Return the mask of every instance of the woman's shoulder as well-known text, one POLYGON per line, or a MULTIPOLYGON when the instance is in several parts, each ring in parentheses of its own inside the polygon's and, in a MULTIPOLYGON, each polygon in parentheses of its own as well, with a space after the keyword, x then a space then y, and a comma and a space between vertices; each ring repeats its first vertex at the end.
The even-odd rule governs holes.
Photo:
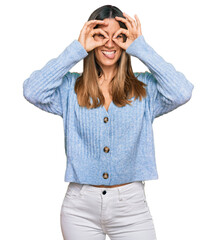
POLYGON ((69 88, 73 87, 77 78, 81 75, 81 73, 75 72, 67 72, 64 77, 64 79, 66 83, 67 86, 65 87, 69 88))
POLYGON ((150 76, 151 73, 150 73, 147 71, 143 72, 134 72, 135 77, 140 81, 146 84, 148 84, 148 83, 150 76))
POLYGON ((134 73, 137 78, 137 79, 146 84, 146 87, 145 87, 147 91, 148 95, 148 96, 152 96, 156 93, 157 89, 157 81, 153 74, 154 73, 148 72, 150 71, 146 71, 144 72, 138 72, 134 73))

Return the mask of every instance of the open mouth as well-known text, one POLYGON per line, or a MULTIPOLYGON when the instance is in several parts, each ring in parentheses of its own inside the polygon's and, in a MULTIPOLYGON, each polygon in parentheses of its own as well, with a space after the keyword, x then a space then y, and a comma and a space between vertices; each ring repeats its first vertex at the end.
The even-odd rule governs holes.
POLYGON ((116 50, 112 51, 102 51, 103 55, 108 58, 111 59, 113 59, 115 56, 116 50))

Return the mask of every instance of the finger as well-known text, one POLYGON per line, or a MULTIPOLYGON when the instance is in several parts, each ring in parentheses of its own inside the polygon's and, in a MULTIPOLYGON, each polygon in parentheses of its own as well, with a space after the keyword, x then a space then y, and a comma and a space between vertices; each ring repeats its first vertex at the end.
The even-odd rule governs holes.
POLYGON ((141 23, 137 15, 135 13, 135 17, 137 22, 137 28, 140 32, 141 34, 141 23))
POLYGON ((136 24, 135 20, 125 13, 122 14, 129 20, 132 25, 132 26, 136 28, 136 24))
POLYGON ((108 23, 107 23, 103 20, 91 20, 87 22, 86 23, 84 27, 86 29, 94 28, 96 25, 108 25, 108 23))
POLYGON ((98 20, 94 19, 96 20, 91 20, 86 22, 85 25, 90 25, 103 24, 108 24, 103 20, 98 20))
POLYGON ((125 23, 125 24, 129 30, 132 26, 131 23, 126 19, 125 18, 116 16, 115 18, 117 21, 121 21, 121 22, 125 23))
POLYGON ((103 35, 104 37, 109 38, 108 34, 103 30, 100 28, 95 28, 97 29, 93 29, 91 33, 91 37, 92 36, 96 34, 100 34, 99 33, 103 35))
POLYGON ((96 43, 97 45, 97 47, 104 45, 109 39, 105 38, 107 39, 103 39, 103 40, 96 43))
POLYGON ((124 43, 121 42, 116 39, 113 39, 114 42, 119 46, 124 49, 124 43))
POLYGON ((121 28, 120 29, 116 31, 113 37, 114 38, 115 38, 120 34, 122 33, 125 34, 128 38, 129 34, 129 33, 127 29, 121 28))
MULTIPOLYGON (((96 24, 96 21, 101 21, 99 20, 91 20, 87 21, 84 25, 85 30, 88 26, 90 26, 96 24)), ((101 23, 103 22, 102 20, 101 23)))

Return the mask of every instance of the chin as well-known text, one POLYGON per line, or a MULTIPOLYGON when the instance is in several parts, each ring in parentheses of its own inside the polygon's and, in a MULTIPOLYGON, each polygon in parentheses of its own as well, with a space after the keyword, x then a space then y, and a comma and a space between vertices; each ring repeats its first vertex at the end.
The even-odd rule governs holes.
POLYGON ((99 59, 98 62, 103 65, 106 66, 111 66, 117 63, 118 59, 109 60, 105 60, 99 59))

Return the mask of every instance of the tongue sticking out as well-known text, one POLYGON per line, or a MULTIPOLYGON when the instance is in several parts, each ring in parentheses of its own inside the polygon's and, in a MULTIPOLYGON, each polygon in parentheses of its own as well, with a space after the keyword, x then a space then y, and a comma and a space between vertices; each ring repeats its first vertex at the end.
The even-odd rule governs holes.
POLYGON ((110 59, 113 59, 115 57, 115 53, 109 54, 107 54, 103 53, 104 56, 110 59))

